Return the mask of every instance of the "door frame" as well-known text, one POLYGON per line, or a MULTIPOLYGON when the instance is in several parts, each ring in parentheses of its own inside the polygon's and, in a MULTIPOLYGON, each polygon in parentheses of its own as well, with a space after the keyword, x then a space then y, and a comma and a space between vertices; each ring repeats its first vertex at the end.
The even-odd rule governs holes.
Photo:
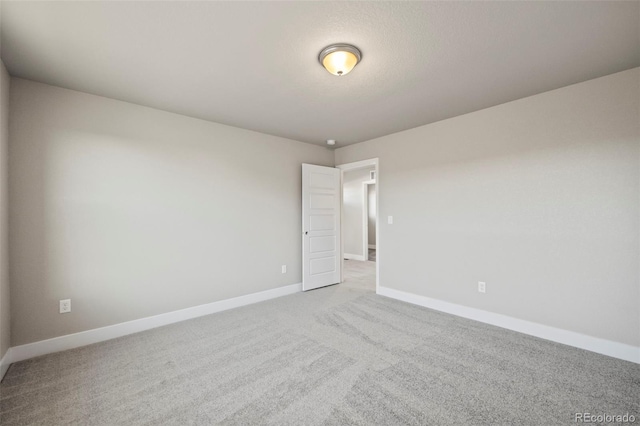
MULTIPOLYGON (((344 180, 344 172, 374 166, 375 171, 376 193, 376 293, 379 294, 380 280, 380 221, 380 183, 379 158, 373 158, 365 160, 337 165, 335 167, 341 170, 340 177, 340 196, 341 226, 340 224, 341 245, 340 250, 341 272, 340 282, 344 282, 344 240, 343 236, 344 208, 343 192, 344 180)), ((368 257, 368 247, 364 254, 368 257)))

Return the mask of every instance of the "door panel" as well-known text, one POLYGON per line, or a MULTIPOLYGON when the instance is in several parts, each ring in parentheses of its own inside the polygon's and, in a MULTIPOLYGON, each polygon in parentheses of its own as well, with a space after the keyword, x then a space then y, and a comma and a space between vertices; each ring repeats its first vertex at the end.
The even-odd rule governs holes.
POLYGON ((330 231, 336 229, 335 219, 336 219, 335 215, 315 215, 310 217, 309 231, 330 231))
POLYGON ((336 238, 333 236, 326 236, 324 237, 316 237, 310 238, 310 252, 313 253, 324 252, 336 250, 336 238))
POLYGON ((303 291, 338 283, 340 279, 340 199, 340 170, 335 168, 305 164, 302 164, 302 187, 303 261, 303 291))

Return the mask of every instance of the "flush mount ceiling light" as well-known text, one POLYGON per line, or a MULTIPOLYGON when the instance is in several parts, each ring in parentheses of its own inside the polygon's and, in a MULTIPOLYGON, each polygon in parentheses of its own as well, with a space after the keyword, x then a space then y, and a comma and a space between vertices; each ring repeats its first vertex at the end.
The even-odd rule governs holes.
POLYGON ((329 145, 332 146, 336 144, 336 140, 330 139, 329 138, 326 142, 328 146, 329 145))
POLYGON ((354 46, 347 44, 333 44, 324 48, 320 53, 318 59, 321 64, 332 74, 339 76, 347 75, 360 61, 362 57, 360 50, 354 46))

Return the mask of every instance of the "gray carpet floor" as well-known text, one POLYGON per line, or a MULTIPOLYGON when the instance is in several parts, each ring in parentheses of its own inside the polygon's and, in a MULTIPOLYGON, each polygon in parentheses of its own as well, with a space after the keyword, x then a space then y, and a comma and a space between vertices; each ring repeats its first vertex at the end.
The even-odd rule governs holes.
POLYGON ((413 424, 532 425, 573 424, 575 412, 598 414, 633 414, 640 420, 640 366, 626 362, 434 311, 375 295, 371 278, 376 263, 347 261, 347 279, 345 283, 191 320, 81 348, 28 360, 12 365, 0 387, 0 422, 4 425, 38 424, 55 425, 186 425, 190 424, 379 425, 413 424))

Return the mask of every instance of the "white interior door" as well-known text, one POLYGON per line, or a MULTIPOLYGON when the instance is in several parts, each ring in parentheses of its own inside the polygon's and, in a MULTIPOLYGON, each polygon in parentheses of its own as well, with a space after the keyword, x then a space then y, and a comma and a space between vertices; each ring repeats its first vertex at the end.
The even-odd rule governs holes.
POLYGON ((309 290, 333 284, 339 283, 341 275, 340 248, 340 205, 341 189, 340 170, 335 168, 306 164, 302 164, 302 190, 303 276, 303 291, 309 290))

